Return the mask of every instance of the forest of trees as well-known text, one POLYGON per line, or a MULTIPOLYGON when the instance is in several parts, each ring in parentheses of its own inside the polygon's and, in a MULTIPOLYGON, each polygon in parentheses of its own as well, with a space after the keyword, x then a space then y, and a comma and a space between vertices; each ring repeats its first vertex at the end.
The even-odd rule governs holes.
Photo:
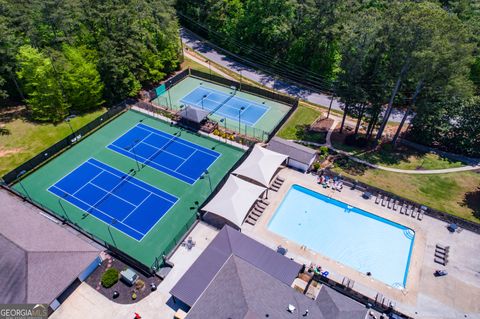
POLYGON ((414 115, 409 128, 409 139, 467 155, 480 156, 480 2, 476 0, 188 0, 38 0, 26 1, 0 0, 0 98, 25 102, 32 120, 58 122, 70 114, 89 111, 101 105, 112 105, 128 97, 136 96, 142 87, 158 82, 178 68, 181 48, 177 15, 183 24, 207 37, 217 45, 248 60, 266 72, 300 83, 313 90, 332 93, 344 103, 344 114, 357 118, 356 137, 362 120, 367 124, 366 134, 356 138, 364 140, 380 139, 393 109, 402 109, 406 115, 414 115))
POLYGON ((69 114, 87 112, 104 104, 111 105, 138 93, 142 86, 157 82, 178 68, 181 45, 179 41, 178 25, 173 4, 168 0, 127 0, 119 1, 97 0, 40 0, 24 1, 0 0, 0 98, 26 101, 31 120, 42 121, 59 122, 69 114))
MULTIPOLYGON (((473 156, 480 156, 480 99, 480 2, 475 0, 414 1, 386 0, 205 0, 177 0, 177 8, 184 24, 200 33, 216 44, 240 56, 271 74, 278 74, 314 90, 332 92, 345 104, 344 113, 359 119, 355 131, 357 135, 361 119, 368 123, 367 134, 362 139, 380 139, 393 108, 405 110, 405 114, 416 114, 411 123, 409 138, 418 142, 473 156)), ((395 133, 394 144, 398 137, 395 133)))

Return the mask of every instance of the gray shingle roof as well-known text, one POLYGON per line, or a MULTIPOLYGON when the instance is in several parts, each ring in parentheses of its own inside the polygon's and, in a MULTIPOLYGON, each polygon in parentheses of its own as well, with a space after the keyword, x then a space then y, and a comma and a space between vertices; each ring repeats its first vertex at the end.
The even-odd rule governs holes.
POLYGON ((362 305, 344 296, 325 286, 321 287, 321 301, 310 299, 297 291, 239 257, 231 255, 211 283, 208 288, 200 297, 188 313, 187 319, 220 318, 242 319, 253 318, 263 318, 290 319, 302 317, 308 309, 308 318, 323 319, 365 319, 368 310, 362 305), (287 309, 290 304, 295 307, 295 311, 289 313, 287 309))
POLYGON ((286 155, 290 158, 304 164, 310 164, 312 158, 316 156, 316 151, 312 149, 302 145, 277 137, 273 137, 269 142, 266 148, 273 151, 286 155))
POLYGON ((0 270, 2 278, 8 278, 8 280, 0 280, 0 303, 51 303, 99 254, 100 250, 44 217, 40 215, 38 209, 3 189, 0 189, 0 216, 1 222, 0 227, 0 270))
POLYGON ((206 289, 226 262, 232 255, 242 259, 268 274, 280 282, 290 286, 301 270, 301 265, 279 254, 258 242, 226 225, 217 235, 207 248, 172 289, 170 293, 191 307, 206 289))

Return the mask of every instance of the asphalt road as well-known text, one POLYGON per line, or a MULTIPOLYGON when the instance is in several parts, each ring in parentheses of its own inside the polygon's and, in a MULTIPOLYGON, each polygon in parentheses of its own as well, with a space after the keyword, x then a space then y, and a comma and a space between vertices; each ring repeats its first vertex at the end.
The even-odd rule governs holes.
MULTIPOLYGON (((244 77, 259 83, 265 86, 286 94, 292 95, 311 103, 328 107, 331 101, 331 96, 324 94, 315 92, 287 82, 277 79, 272 76, 250 67, 242 64, 232 59, 215 49, 207 42, 193 33, 183 28, 180 31, 182 41, 185 45, 191 48, 215 63, 242 75, 244 77)), ((400 122, 403 115, 403 111, 393 109, 389 120, 393 122, 400 122)), ((334 99, 332 103, 332 109, 343 111, 343 104, 339 101, 334 99)))

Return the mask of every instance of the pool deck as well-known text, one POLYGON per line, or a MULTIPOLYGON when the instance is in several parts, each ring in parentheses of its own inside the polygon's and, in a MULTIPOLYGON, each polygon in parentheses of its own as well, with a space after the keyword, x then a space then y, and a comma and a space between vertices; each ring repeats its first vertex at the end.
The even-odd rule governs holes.
POLYGON ((480 275, 478 271, 480 267, 480 236, 466 230, 452 234, 448 232, 446 223, 427 216, 421 221, 399 213, 399 208, 395 211, 384 206, 375 204, 374 199, 366 200, 361 197, 361 192, 344 187, 341 192, 325 189, 317 184, 314 176, 304 174, 284 167, 279 174, 286 180, 278 192, 268 191, 269 205, 254 227, 244 222, 241 231, 275 250, 279 244, 288 249, 288 256, 293 258, 298 262, 308 265, 312 262, 331 272, 329 277, 341 283, 345 276, 355 282, 353 289, 374 299, 378 292, 394 303, 397 309, 416 318, 457 318, 467 316, 466 318, 480 318, 480 275), (280 236, 268 230, 268 224, 288 191, 293 184, 297 184, 408 227, 415 231, 415 240, 405 289, 397 289, 329 258, 280 236), (446 267, 435 264, 433 260, 436 243, 450 246, 449 262, 446 267), (436 269, 447 269, 448 276, 435 278, 433 274, 436 269))

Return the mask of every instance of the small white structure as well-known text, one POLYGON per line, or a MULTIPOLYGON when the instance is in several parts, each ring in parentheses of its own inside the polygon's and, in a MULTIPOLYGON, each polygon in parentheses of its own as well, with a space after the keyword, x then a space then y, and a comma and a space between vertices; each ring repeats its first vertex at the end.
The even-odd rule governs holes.
POLYGON ((317 152, 314 150, 305 146, 295 143, 291 141, 285 140, 278 137, 273 137, 269 142, 267 148, 272 151, 280 153, 288 156, 288 160, 287 164, 288 166, 301 171, 306 172, 314 162, 317 156, 317 152))
POLYGON ((225 184, 215 197, 201 209, 206 212, 204 219, 211 224, 220 226, 225 224, 225 220, 230 224, 240 228, 249 210, 266 189, 266 188, 251 183, 232 175, 231 174, 225 184))
POLYGON ((280 166, 288 159, 287 155, 282 154, 272 151, 260 146, 257 143, 247 158, 232 174, 254 181, 266 187, 270 186, 270 182, 280 166))

